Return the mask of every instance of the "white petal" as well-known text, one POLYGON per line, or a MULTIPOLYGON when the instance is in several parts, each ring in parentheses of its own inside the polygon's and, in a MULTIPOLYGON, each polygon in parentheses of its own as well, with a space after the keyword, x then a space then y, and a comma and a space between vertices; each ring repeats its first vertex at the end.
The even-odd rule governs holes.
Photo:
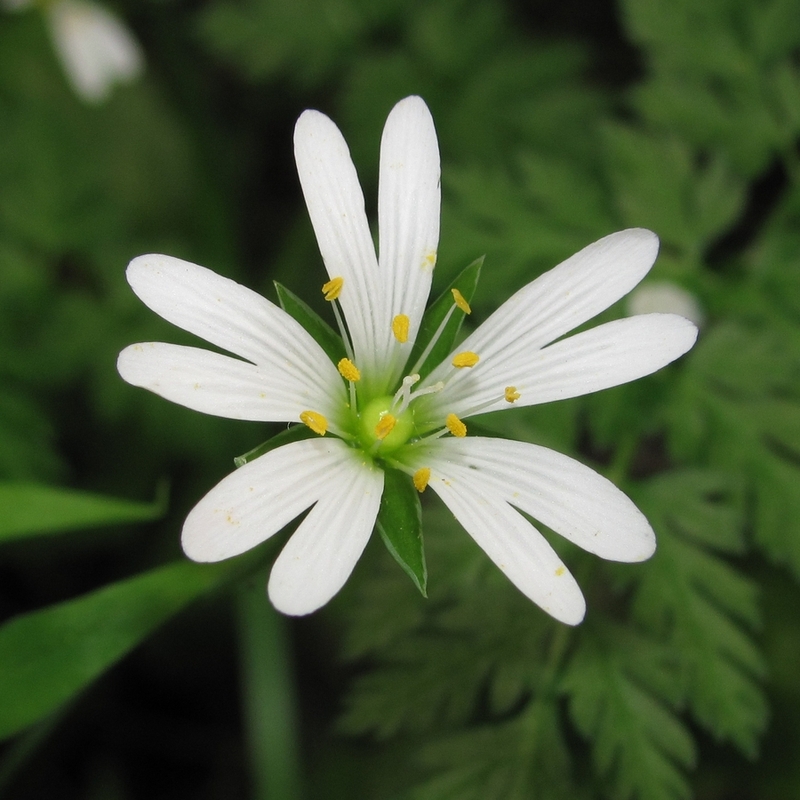
POLYGON ((456 462, 442 459, 429 464, 432 470, 430 486, 441 498, 468 533, 523 594, 555 618, 567 624, 576 625, 583 619, 585 612, 585 601, 578 585, 554 550, 539 532, 518 512, 509 506, 493 488, 485 485, 479 473, 456 462))
POLYGON ((81 0, 59 0, 48 7, 48 17, 54 42, 67 74, 75 89, 88 102, 99 102, 106 98, 113 84, 132 80, 140 74, 143 68, 143 58, 138 44, 121 21, 101 5, 81 0))
POLYGON ((571 398, 626 383, 657 371, 688 351, 696 341, 697 328, 685 318, 668 314, 651 314, 614 321, 575 335, 540 350, 525 351, 515 348, 480 362, 469 371, 465 369, 454 375, 440 394, 419 399, 418 418, 432 421, 450 412, 462 417, 511 407, 503 398, 504 387, 513 385, 521 395, 514 405, 523 406, 571 398))
POLYGON ((380 319, 383 309, 379 287, 377 261, 364 207, 364 199, 348 148, 340 131, 328 117, 318 111, 310 110, 304 112, 297 121, 294 136, 295 155, 298 173, 317 241, 330 278, 343 277, 343 290, 339 297, 348 325, 358 366, 366 380, 375 373, 379 364, 376 342, 384 320, 380 319))
POLYGON ((313 410, 340 424, 338 417, 345 402, 345 390, 340 380, 338 396, 329 394, 317 383, 300 382, 289 373, 266 366, 258 366, 224 355, 200 349, 163 343, 140 343, 129 346, 120 353, 117 364, 120 375, 129 383, 149 390, 171 401, 200 412, 228 418, 261 421, 299 421, 300 414, 306 410, 313 410))
POLYGON ((301 615, 313 612, 329 601, 343 586, 363 551, 372 532, 378 512, 383 488, 383 471, 366 460, 360 461, 354 450, 350 450, 350 459, 346 470, 341 468, 337 484, 329 484, 325 493, 294 533, 274 564, 268 586, 269 597, 276 608, 286 614, 301 615))
POLYGON ((273 450, 240 468, 225 478, 196 505, 185 521, 182 534, 182 545, 186 554, 195 561, 210 562, 222 560, 249 550, 269 538, 322 497, 330 497, 351 481, 350 477, 359 465, 354 459, 352 450, 339 439, 324 437, 296 442, 273 450))
POLYGON ((128 267, 126 276, 135 293, 148 307, 173 324, 241 357, 272 370, 283 372, 309 387, 317 383, 335 397, 340 390, 342 382, 335 367, 321 348, 299 323, 265 298, 233 281, 200 266, 165 255, 145 255, 134 259, 128 267))
MULTIPOLYGON (((489 362, 499 355, 511 352, 530 353, 542 347, 597 315, 630 291, 651 268, 658 251, 658 239, 653 233, 644 229, 629 229, 609 235, 590 245, 524 287, 512 296, 460 345, 459 349, 476 352, 484 362, 489 362)), ((449 358, 424 381, 427 386, 447 377, 450 362, 449 358)))
POLYGON ((465 439, 440 439, 426 446, 418 457, 420 466, 423 461, 437 473, 443 469, 450 478, 454 471, 477 480, 485 492, 493 494, 523 511, 582 548, 605 559, 626 562, 637 562, 649 558, 655 550, 655 536, 647 520, 630 499, 612 483, 588 467, 564 455, 544 447, 522 442, 480 437, 470 437, 465 439))
POLYGON ((395 362, 390 384, 396 383, 416 337, 429 295, 439 236, 440 206, 440 161, 436 133, 430 112, 422 98, 411 96, 398 103, 388 117, 381 142, 379 200, 380 269, 389 310, 386 317, 390 323, 398 313, 407 315, 410 321, 408 342, 404 345, 397 343, 387 326, 385 332, 386 351, 395 362))

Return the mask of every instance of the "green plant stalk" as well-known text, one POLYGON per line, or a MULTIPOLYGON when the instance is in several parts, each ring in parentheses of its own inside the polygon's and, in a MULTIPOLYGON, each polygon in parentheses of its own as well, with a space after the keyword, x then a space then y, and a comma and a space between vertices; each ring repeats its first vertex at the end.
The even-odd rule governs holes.
POLYGON ((294 800, 302 796, 299 758, 296 692, 292 674, 292 662, 285 619, 270 605, 264 591, 264 573, 260 572, 242 580, 236 598, 240 652, 240 667, 244 722, 251 767, 254 800, 294 800))

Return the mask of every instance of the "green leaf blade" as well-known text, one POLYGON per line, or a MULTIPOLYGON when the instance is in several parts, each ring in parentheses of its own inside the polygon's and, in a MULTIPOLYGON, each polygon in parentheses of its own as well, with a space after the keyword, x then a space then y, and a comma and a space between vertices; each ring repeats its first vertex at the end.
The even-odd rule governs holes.
POLYGON ((90 527, 146 521, 156 518, 163 513, 166 503, 166 493, 162 491, 153 503, 143 503, 39 484, 20 482, 2 482, 0 486, 0 542, 49 534, 66 532, 90 527))
POLYGON ((303 326, 306 331, 313 337, 322 348, 334 364, 338 363, 346 354, 341 336, 306 303, 291 291, 277 281, 274 282, 281 308, 303 326))
POLYGON ((377 528, 390 553, 409 576, 422 595, 427 598, 427 569, 424 552, 422 528, 421 506, 418 493, 409 476, 398 470, 386 469, 384 489, 377 521, 377 528))
POLYGON ((70 699, 130 651, 157 627, 197 597, 212 588, 231 572, 231 566, 212 566, 178 562, 119 582, 74 599, 14 618, 0 627, 0 682, 5 696, 0 707, 0 739, 9 737, 51 712, 70 699))
MULTIPOLYGON (((428 346, 453 304, 452 289, 457 289, 469 304, 474 296, 485 257, 482 256, 471 263, 459 274, 426 311, 423 317, 417 337, 409 359, 409 364, 415 364, 428 346)), ((460 329, 465 313, 457 308, 450 318, 436 343, 418 371, 422 379, 434 369, 450 352, 460 329)))
POLYGON ((239 468, 250 462, 279 447, 295 442, 319 436, 305 425, 299 424, 292 426, 281 432, 244 454, 234 458, 234 465, 239 468))

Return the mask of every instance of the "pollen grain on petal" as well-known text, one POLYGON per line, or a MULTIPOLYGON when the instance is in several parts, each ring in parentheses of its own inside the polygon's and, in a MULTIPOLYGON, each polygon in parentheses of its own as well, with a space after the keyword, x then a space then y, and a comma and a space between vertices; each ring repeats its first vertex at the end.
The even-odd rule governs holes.
POLYGON ((555 577, 559 577, 563 576, 566 572, 566 568, 562 565, 555 569, 555 577))
POLYGON ((471 308, 469 304, 460 291, 456 288, 452 288, 451 290, 453 297, 455 303, 457 307, 467 315, 471 314, 471 308))
POLYGON ((426 467, 422 467, 415 472, 412 479, 414 486, 419 493, 422 493, 427 488, 431 474, 430 468, 426 467))
POLYGON ((521 397, 520 392, 513 386, 507 386, 504 391, 504 398, 508 403, 513 403, 521 397))
POLYGON ((315 433, 321 436, 325 435, 327 431, 328 425, 327 419, 321 414, 312 410, 305 410, 300 415, 300 421, 306 425, 315 433))
POLYGON ((342 277, 335 277, 322 285, 322 290, 325 300, 331 302, 337 299, 341 293, 344 281, 342 277))
POLYGON ((452 365, 457 368, 470 368, 476 365, 480 359, 476 353, 469 351, 465 351, 455 355, 452 361, 452 365))
POLYGON ((398 342, 402 343, 406 343, 408 339, 410 322, 409 317, 403 313, 395 316, 392 322, 392 332, 398 342))
POLYGON ((394 415, 390 413, 386 413, 381 416, 379 421, 375 428, 375 435, 378 440, 384 440, 394 428, 397 421, 394 415))
POLYGON ((360 371, 352 361, 348 358, 343 358, 337 363, 337 368, 342 377, 351 382, 356 382, 360 380, 361 376, 360 371))
POLYGON ((435 266, 437 258, 437 251, 429 251, 425 256, 423 260, 422 265, 423 270, 432 270, 435 266))
POLYGON ((453 412, 447 415, 445 421, 445 425, 452 435, 458 438, 462 438, 466 436, 467 432, 467 428, 464 422, 461 421, 453 412))

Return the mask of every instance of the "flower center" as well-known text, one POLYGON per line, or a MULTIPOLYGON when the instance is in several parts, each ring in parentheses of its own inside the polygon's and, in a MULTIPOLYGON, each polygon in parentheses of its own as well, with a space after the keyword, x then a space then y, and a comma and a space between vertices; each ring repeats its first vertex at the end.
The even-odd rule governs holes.
POLYGON ((397 408, 393 397, 388 395, 375 398, 367 403, 359 415, 359 440, 366 451, 374 453, 378 452, 384 454, 394 451, 406 443, 411 437, 414 432, 413 412, 409 407, 401 413, 397 413, 397 408))

